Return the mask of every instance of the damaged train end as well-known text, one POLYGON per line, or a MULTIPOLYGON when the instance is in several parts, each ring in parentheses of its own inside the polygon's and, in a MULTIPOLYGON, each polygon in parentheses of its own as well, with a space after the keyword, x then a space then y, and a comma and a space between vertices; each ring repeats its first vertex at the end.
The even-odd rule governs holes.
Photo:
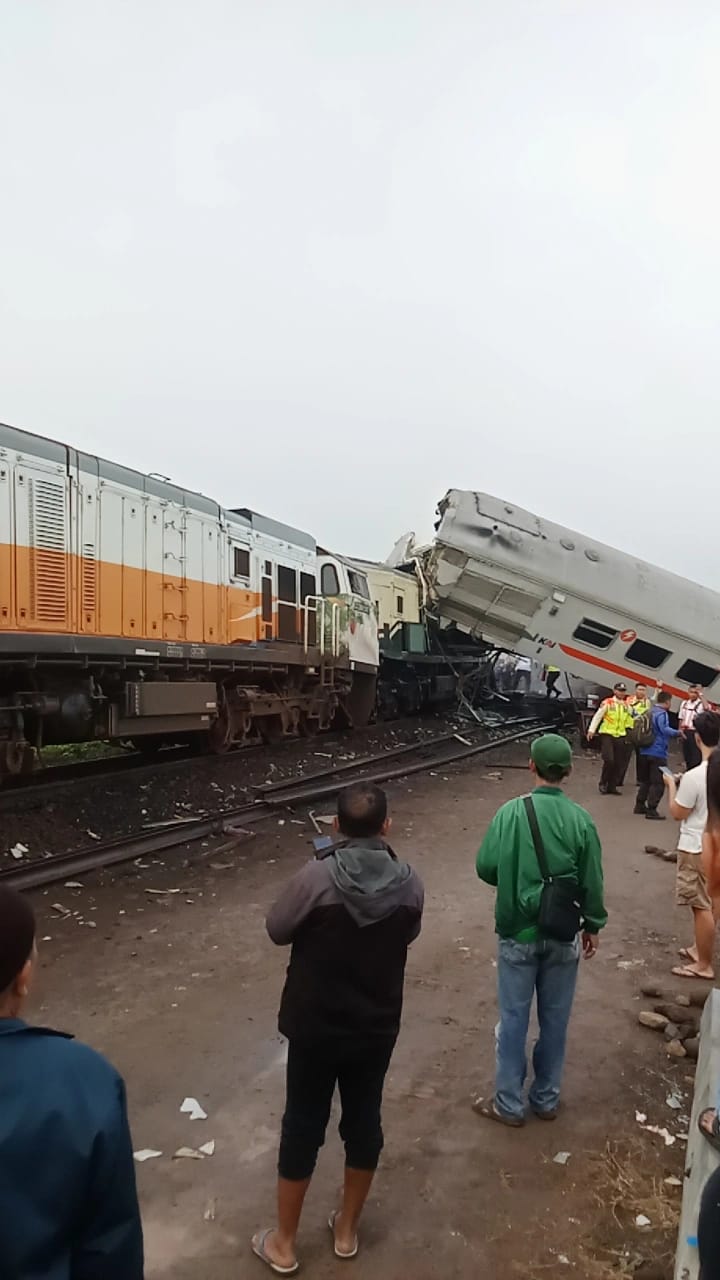
POLYGON ((720 685, 720 661, 714 639, 720 634, 720 594, 499 499, 472 491, 450 490, 439 504, 435 539, 424 568, 430 597, 438 616, 467 630, 469 634, 591 682, 601 692, 620 680, 664 689, 680 700, 690 684, 699 684, 712 698, 720 685))

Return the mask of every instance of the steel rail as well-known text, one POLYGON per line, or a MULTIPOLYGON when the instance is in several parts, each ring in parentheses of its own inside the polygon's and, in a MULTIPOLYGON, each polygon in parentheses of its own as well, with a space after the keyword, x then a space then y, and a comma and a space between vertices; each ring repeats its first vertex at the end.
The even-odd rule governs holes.
MULTIPOLYGON (((347 785, 346 772, 331 768, 297 784, 287 783, 282 787, 273 786, 271 794, 264 794, 265 789, 258 787, 259 799, 235 809, 156 830, 97 844, 91 847, 56 855, 21 866, 14 866, 0 870, 0 883, 22 890, 44 887, 67 877, 98 870, 189 844, 214 835, 231 834, 236 823, 248 826, 274 815, 279 807, 296 805, 333 795, 347 785)), ((358 775, 357 780, 378 783, 449 765, 488 752, 542 731, 549 727, 537 721, 513 733, 449 753, 435 754, 425 759, 367 773, 368 766, 377 762, 377 756, 372 756, 352 762, 352 772, 358 775)), ((407 752, 407 743, 395 751, 383 752, 383 758, 389 760, 407 752)), ((414 744, 416 751, 429 744, 414 744)))

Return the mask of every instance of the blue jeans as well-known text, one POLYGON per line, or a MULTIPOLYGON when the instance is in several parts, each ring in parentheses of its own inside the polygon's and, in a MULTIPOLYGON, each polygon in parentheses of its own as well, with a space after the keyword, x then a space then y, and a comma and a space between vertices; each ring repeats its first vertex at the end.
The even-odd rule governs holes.
POLYGON ((525 1115, 524 1086, 527 1071, 526 1042, 533 997, 537 992, 537 1009, 540 1032, 533 1053, 534 1078, 529 1095, 530 1107, 537 1112, 550 1112, 557 1107, 564 1063, 567 1030, 575 991, 579 957, 579 942, 563 943, 548 939, 523 944, 510 939, 500 939, 498 957, 498 999, 500 1020, 497 1028, 495 1106, 503 1114, 519 1118, 525 1115))

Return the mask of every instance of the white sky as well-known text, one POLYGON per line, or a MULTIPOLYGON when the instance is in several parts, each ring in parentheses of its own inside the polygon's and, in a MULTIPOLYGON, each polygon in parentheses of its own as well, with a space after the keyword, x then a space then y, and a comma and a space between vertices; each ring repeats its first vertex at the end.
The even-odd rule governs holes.
POLYGON ((718 163, 720 8, 710 0, 243 0, 6 0, 0 11, 0 420, 57 438, 301 526, 340 551, 381 558, 408 527, 429 534, 437 501, 450 486, 482 489, 719 588, 715 556, 720 278, 720 169, 718 163))

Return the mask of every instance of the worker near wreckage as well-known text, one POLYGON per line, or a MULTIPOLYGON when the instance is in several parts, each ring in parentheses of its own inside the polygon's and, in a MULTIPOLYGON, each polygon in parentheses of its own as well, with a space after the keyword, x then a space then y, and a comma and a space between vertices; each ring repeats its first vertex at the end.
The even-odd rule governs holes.
POLYGON ((634 723, 634 715, 627 702, 627 687, 622 681, 614 686, 613 695, 603 701, 597 710, 588 730, 588 740, 592 741, 597 733, 601 739, 602 767, 599 788, 601 794, 618 795, 624 778, 632 748, 628 734, 634 723))

